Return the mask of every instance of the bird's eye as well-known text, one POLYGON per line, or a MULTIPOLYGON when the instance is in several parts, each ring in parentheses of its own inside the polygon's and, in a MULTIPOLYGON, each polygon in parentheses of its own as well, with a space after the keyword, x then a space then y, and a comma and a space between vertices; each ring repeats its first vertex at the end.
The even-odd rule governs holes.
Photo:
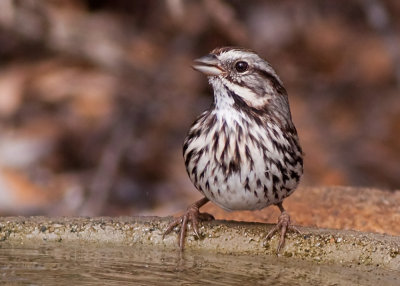
POLYGON ((236 61, 235 67, 236 71, 240 73, 242 73, 248 70, 248 63, 244 61, 238 61, 237 63, 236 61))

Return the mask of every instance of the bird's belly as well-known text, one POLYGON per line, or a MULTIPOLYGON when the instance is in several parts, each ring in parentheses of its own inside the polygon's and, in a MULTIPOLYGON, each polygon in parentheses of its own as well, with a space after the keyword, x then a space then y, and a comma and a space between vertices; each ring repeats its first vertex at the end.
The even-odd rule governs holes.
MULTIPOLYGON (((245 180, 242 179, 240 174, 234 174, 229 178, 227 182, 216 183, 212 183, 209 188, 203 189, 204 195, 217 205, 224 209, 229 211, 238 210, 250 210, 261 209, 275 202, 268 197, 268 191, 264 193, 263 187, 256 187, 258 179, 255 178, 255 174, 249 173, 245 180)), ((272 183, 265 180, 260 182, 263 185, 269 185, 272 183)))
POLYGON ((241 167, 241 169, 235 172, 229 173, 229 169, 223 173, 224 167, 217 163, 206 173, 204 177, 208 179, 199 180, 198 185, 199 189, 203 192, 206 197, 224 209, 229 210, 249 210, 260 209, 279 202, 289 195, 290 190, 282 187, 282 175, 276 169, 273 175, 269 172, 264 171, 272 168, 270 162, 260 162, 256 159, 254 165, 261 166, 258 168, 250 168, 249 164, 241 167), (277 178, 274 183, 273 177, 277 178))
POLYGON ((275 147, 271 149, 258 147, 251 144, 224 143, 225 153, 217 146, 214 151, 211 145, 202 152, 200 156, 196 157, 188 164, 187 169, 189 176, 196 187, 210 200, 224 209, 229 210, 251 210, 260 209, 280 202, 294 191, 297 185, 302 172, 302 164, 293 159, 293 164, 285 163, 285 153, 277 151, 275 147))

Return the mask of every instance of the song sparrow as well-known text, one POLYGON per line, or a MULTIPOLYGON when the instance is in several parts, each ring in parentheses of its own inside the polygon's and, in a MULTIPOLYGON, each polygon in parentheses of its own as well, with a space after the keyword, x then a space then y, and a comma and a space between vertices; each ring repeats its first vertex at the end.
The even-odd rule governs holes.
POLYGON ((214 92, 214 101, 210 108, 199 116, 190 129, 183 146, 183 154, 187 172, 192 182, 205 197, 190 206, 183 215, 172 222, 168 227, 164 235, 168 234, 176 226, 181 224, 179 246, 183 249, 187 225, 190 220, 195 234, 199 237, 198 221, 213 219, 211 215, 199 212, 199 208, 210 201, 227 210, 250 210, 261 209, 273 204, 277 205, 281 212, 277 225, 266 235, 267 240, 280 228, 281 235, 277 250, 279 252, 284 242, 286 231, 294 226, 290 226, 290 217, 282 205, 282 201, 294 191, 298 184, 303 171, 302 153, 296 129, 292 121, 287 94, 280 79, 269 63, 250 50, 232 47, 216 48, 209 54, 194 61, 193 68, 207 75, 214 92))

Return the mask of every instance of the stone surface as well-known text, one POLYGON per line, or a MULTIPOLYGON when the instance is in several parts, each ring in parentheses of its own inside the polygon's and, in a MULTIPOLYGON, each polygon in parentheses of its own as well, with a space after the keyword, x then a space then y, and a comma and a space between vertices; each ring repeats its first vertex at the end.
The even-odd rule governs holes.
MULTIPOLYGON (((143 217, 128 217, 111 218, 107 217, 89 218, 5 217, 2 217, 0 221, 0 245, 17 245, 34 246, 44 242, 66 244, 77 243, 95 245, 105 247, 109 244, 118 245, 150 246, 159 249, 175 249, 178 253, 177 235, 174 231, 163 239, 162 235, 171 218, 143 217)), ((300 227, 301 234, 289 234, 284 247, 280 254, 286 257, 292 257, 321 264, 367 265, 382 268, 400 271, 400 237, 351 231, 341 231, 300 227)), ((215 253, 232 254, 274 255, 278 240, 276 235, 269 241, 265 241, 265 234, 272 226, 268 224, 236 222, 228 221, 212 221, 214 222, 203 223, 200 229, 203 236, 201 239, 196 239, 190 230, 186 242, 186 253, 195 250, 206 250, 215 253)))

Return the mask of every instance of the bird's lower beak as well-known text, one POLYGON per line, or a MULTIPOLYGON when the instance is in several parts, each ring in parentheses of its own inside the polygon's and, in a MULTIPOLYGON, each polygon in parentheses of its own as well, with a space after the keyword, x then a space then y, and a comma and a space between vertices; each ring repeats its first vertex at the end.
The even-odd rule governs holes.
POLYGON ((223 71, 223 69, 219 66, 219 62, 218 58, 214 55, 213 54, 209 54, 207 55, 202 57, 198 59, 194 60, 194 64, 192 66, 195 70, 199 71, 207 75, 212 76, 220 75, 223 71))

